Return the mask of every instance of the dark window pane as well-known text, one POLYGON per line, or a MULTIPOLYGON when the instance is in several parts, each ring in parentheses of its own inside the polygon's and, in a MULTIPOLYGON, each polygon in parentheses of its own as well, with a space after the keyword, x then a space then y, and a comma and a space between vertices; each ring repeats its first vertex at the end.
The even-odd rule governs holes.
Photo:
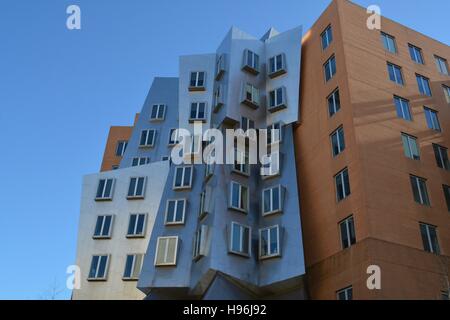
POLYGON ((96 196, 98 198, 102 198, 103 196, 103 191, 105 184, 106 181, 104 180, 100 180, 99 183, 96 196))
POLYGON ((96 225, 94 233, 95 236, 99 236, 101 235, 101 231, 103 222, 103 218, 105 217, 101 216, 98 216, 97 219, 96 225))
POLYGON ((107 260, 107 256, 102 256, 101 255, 98 269, 98 273, 97 274, 99 278, 101 278, 105 277, 106 273, 107 260))
POLYGON ((134 257, 133 255, 127 255, 126 263, 124 273, 123 277, 124 276, 126 278, 130 278, 132 275, 132 269, 134 257))
POLYGON ((104 225, 102 235, 104 236, 108 236, 110 232, 110 229, 112 220, 112 216, 105 216, 104 219, 104 225))
POLYGON ((90 268, 89 274, 89 278, 94 278, 96 277, 96 273, 99 259, 99 256, 93 256, 90 268))
POLYGON ((135 194, 135 190, 137 179, 135 178, 131 178, 128 192, 128 196, 134 196, 135 194))
POLYGON ((137 216, 137 220, 136 233, 138 235, 142 235, 144 230, 145 215, 143 214, 141 214, 137 216))
POLYGON ((177 203, 176 220, 177 222, 181 222, 183 219, 184 203, 185 205, 184 201, 178 201, 177 203))
POLYGON ((131 215, 130 218, 128 230, 128 235, 134 235, 135 233, 135 229, 137 216, 135 215, 131 215))
POLYGON ((145 178, 141 178, 143 177, 139 178, 138 179, 137 188, 136 192, 136 196, 142 196, 143 194, 145 178))

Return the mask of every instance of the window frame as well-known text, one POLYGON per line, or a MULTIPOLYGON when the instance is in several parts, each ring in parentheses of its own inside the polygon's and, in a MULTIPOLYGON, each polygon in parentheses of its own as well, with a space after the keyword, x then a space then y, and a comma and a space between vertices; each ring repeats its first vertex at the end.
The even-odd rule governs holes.
POLYGON ((416 161, 420 161, 421 159, 420 149, 417 137, 410 135, 406 133, 402 132, 401 135, 402 142, 404 154, 406 158, 416 161), (410 146, 412 145, 411 141, 413 141, 415 145, 415 149, 417 150, 417 155, 414 155, 413 148, 410 146), (407 145, 404 145, 406 141, 407 145), (407 150, 408 152, 410 154, 407 154, 407 150))
POLYGON ((410 174, 410 182, 413 193, 413 196, 414 202, 420 205, 428 207, 431 207, 431 202, 426 182, 427 182, 427 179, 410 174), (424 189, 425 194, 422 194, 421 186, 420 183, 423 183, 424 189), (417 189, 417 194, 420 198, 416 199, 416 193, 414 187, 418 188, 417 189))
POLYGON ((335 175, 334 178, 335 190, 337 203, 339 203, 343 201, 348 198, 351 194, 350 178, 348 166, 335 175), (342 185, 343 190, 343 195, 342 199, 339 199, 338 184, 337 178, 340 177, 342 185), (346 172, 347 172, 348 184, 349 189, 347 194, 345 185, 344 174, 346 172))
POLYGON ((431 87, 430 82, 430 78, 424 76, 420 74, 416 73, 416 81, 418 86, 419 92, 422 96, 426 96, 431 97, 433 96, 431 87), (429 90, 429 94, 425 91, 429 90))
POLYGON ((178 256, 178 252, 179 240, 180 242, 179 236, 163 236, 157 238, 156 248, 155 252, 154 265, 156 267, 169 267, 176 266, 177 264, 178 256), (167 262, 168 248, 169 241, 173 239, 177 240, 176 241, 175 244, 174 253, 174 257, 173 261, 167 262), (167 241, 165 249, 165 257, 164 262, 160 263, 158 263, 158 252, 162 241, 167 241))
POLYGON ((442 87, 443 87, 444 95, 446 99, 447 104, 450 104, 450 87, 446 85, 443 84, 442 87))
POLYGON ((220 54, 222 55, 219 55, 216 62, 216 66, 215 81, 219 81, 222 77, 226 70, 225 69, 225 54, 220 54))
POLYGON ((109 268, 110 260, 111 255, 107 254, 95 254, 91 256, 91 262, 87 279, 87 281, 91 282, 98 281, 107 281, 108 279, 109 268), (104 275, 101 277, 97 276, 100 268, 101 260, 104 257, 106 257, 105 267, 104 271, 104 275), (96 257, 98 257, 97 265, 96 265, 94 277, 91 277, 91 273, 93 265, 94 259, 96 257))
POLYGON ((286 57, 284 53, 280 53, 273 56, 268 59, 267 68, 267 72, 269 79, 273 79, 286 73, 287 73, 286 66, 286 57), (278 66, 278 59, 281 59, 281 66, 280 68, 276 67, 278 66), (274 68, 272 71, 272 64, 274 68))
POLYGON ((243 94, 241 103, 248 106, 253 109, 258 109, 261 103, 261 91, 259 88, 248 82, 245 82, 243 88, 243 94), (247 94, 250 93, 251 97, 249 100, 247 94))
POLYGON ((194 262, 195 262, 199 261, 202 257, 206 256, 206 250, 208 231, 208 226, 204 225, 200 225, 199 227, 194 234, 192 258, 194 262))
POLYGON ((338 301, 349 301, 353 300, 353 288, 352 286, 348 286, 348 287, 341 289, 340 288, 337 292, 336 290, 336 296, 338 301), (340 299, 340 293, 344 293, 345 297, 345 299, 340 299), (350 295, 349 293, 350 291, 350 295))
POLYGON ((145 238, 147 230, 147 226, 148 214, 146 213, 130 213, 129 216, 128 220, 128 224, 126 234, 126 238, 129 239, 141 238, 145 238), (144 215, 144 220, 142 224, 142 233, 137 233, 137 231, 139 223, 139 218, 144 215), (136 217, 134 222, 133 229, 133 233, 129 233, 129 232, 131 225, 133 215, 134 216, 136 217))
POLYGON ((283 109, 287 108, 287 104, 286 89, 283 85, 274 89, 268 92, 267 99, 267 110, 272 113, 276 112, 283 109), (277 104, 280 93, 281 95, 281 102, 277 104), (272 103, 272 94, 273 96, 273 100, 275 104, 273 106, 272 103))
POLYGON ((257 54, 253 51, 249 49, 245 49, 244 51, 244 55, 242 69, 256 76, 260 73, 260 58, 258 54, 257 54), (247 63, 249 62, 249 55, 251 55, 251 64, 247 63))
POLYGON ((353 246, 357 243, 356 230, 355 223, 355 219, 353 215, 349 216, 338 223, 340 242, 341 246, 341 250, 345 250, 352 247, 353 246), (344 226, 345 228, 345 232, 346 240, 344 237, 342 227, 344 226), (352 240, 352 233, 353 232, 354 237, 352 240))
POLYGON ((229 205, 229 209, 241 212, 242 213, 248 214, 249 210, 250 201, 249 200, 250 193, 249 191, 249 187, 238 182, 233 180, 230 181, 229 205), (233 204, 233 185, 238 185, 239 187, 239 196, 238 201, 240 204, 244 202, 242 200, 242 192, 243 188, 246 189, 247 194, 246 195, 245 208, 235 207, 233 204))
POLYGON ((126 140, 119 140, 118 142, 117 140, 115 155, 117 157, 123 157, 125 153, 128 143, 128 141, 126 140), (122 146, 121 149, 120 146, 121 146, 122 146), (119 149, 120 147, 120 151, 119 150, 119 149))
POLYGON ((397 118, 403 119, 403 120, 412 122, 413 120, 410 103, 410 101, 406 99, 396 95, 394 95, 394 105, 396 110, 397 118), (406 106, 407 113, 407 117, 405 117, 405 108, 406 106), (399 104, 398 106, 397 102, 398 100, 399 104), (401 111, 401 116, 399 112, 399 111, 401 111), (400 108, 402 110, 399 110, 399 106, 400 108))
POLYGON ((277 214, 283 213, 284 195, 284 189, 282 185, 278 184, 267 188, 264 188, 261 193, 261 201, 262 205, 261 206, 262 216, 265 217, 277 214), (270 193, 270 197, 269 202, 270 210, 266 212, 265 209, 265 194, 268 190, 270 193), (278 195, 278 209, 274 209, 274 194, 275 188, 278 195))
POLYGON ((330 46, 334 39, 333 40, 333 35, 332 26, 330 23, 321 34, 321 43, 322 51, 324 51, 330 46), (324 44, 324 39, 327 41, 324 44), (325 36, 327 37, 324 38, 324 36, 325 36))
POLYGON ((336 57, 334 53, 324 64, 323 66, 325 83, 327 83, 333 79, 337 72, 337 70, 336 57), (330 75, 328 79, 327 78, 327 71, 331 72, 330 73, 330 75), (333 64, 334 66, 334 74, 333 71, 333 64))
POLYGON ((232 220, 231 224, 229 236, 230 237, 229 244, 229 253, 243 257, 248 258, 252 257, 251 256, 251 252, 252 230, 250 226, 246 225, 233 221, 232 220), (244 245, 244 241, 247 239, 244 239, 245 231, 243 230, 247 229, 248 231, 248 253, 246 253, 242 251, 237 251, 233 250, 233 230, 236 225, 240 228, 240 239, 239 247, 243 250, 245 246, 244 245))
POLYGON ((111 215, 97 215, 97 218, 95 222, 93 235, 92 238, 96 240, 107 239, 111 239, 112 237, 112 232, 114 220, 114 215, 109 214, 111 215), (107 217, 111 217, 110 218, 108 233, 103 235, 105 227, 105 222, 107 217), (100 221, 97 221, 101 218, 102 220, 100 228, 100 232, 97 236, 96 233, 97 226, 99 222, 100 221))
POLYGON ((441 248, 439 243, 438 228, 437 226, 422 222, 419 222, 420 232, 423 244, 423 249, 424 251, 432 254, 439 255, 441 254, 441 248), (433 244, 431 230, 434 232, 436 240, 435 247, 433 244), (426 232, 426 240, 424 237, 423 231, 427 231, 426 232), (427 250, 426 243, 428 246, 429 250, 427 250), (423 226, 425 230, 422 229, 423 226))
POLYGON ((145 176, 134 176, 129 178, 129 185, 127 193, 127 199, 130 200, 140 200, 145 198, 146 189, 147 181, 147 177, 145 176), (138 190, 138 186, 141 179, 144 179, 142 187, 142 194, 136 194, 138 190), (133 179, 137 179, 136 180, 134 188, 134 191, 132 195, 130 195, 130 191, 131 185, 133 179))
POLYGON ((206 122, 207 114, 207 102, 199 101, 195 101, 197 102, 191 102, 190 106, 189 121, 190 122, 206 122), (203 117, 199 117, 201 108, 200 107, 202 104, 204 109, 203 112, 203 117), (195 117, 192 117, 192 113, 194 108, 195 108, 195 117))
POLYGON ((433 130, 438 132, 442 132, 442 128, 440 124, 439 118, 438 116, 439 112, 435 110, 428 107, 424 106, 424 111, 428 129, 433 130))
POLYGON ((328 95, 327 100, 328 112, 329 118, 333 118, 341 109, 341 99, 339 87, 332 92, 332 93, 328 95), (330 99, 332 99, 333 105, 333 113, 330 112, 330 99), (338 98, 337 100, 336 98, 336 94, 338 98))
POLYGON ((194 166, 190 165, 186 166, 179 166, 175 167, 174 177, 173 180, 173 190, 182 190, 191 189, 192 187, 192 185, 194 166), (182 176, 181 179, 182 181, 181 186, 176 186, 177 171, 179 170, 183 170, 182 176), (190 168, 190 174, 189 181, 189 185, 187 186, 184 185, 185 177, 187 168, 190 168))
POLYGON ((449 68, 447 59, 437 55, 434 55, 435 61, 439 74, 446 76, 449 76, 449 68), (443 70, 444 69, 446 70, 443 70))
POLYGON ((280 225, 272 225, 274 226, 266 227, 259 229, 259 241, 258 250, 259 248, 258 255, 260 260, 264 260, 281 257, 281 242, 280 244, 281 238, 281 230, 280 225), (277 230, 277 239, 276 241, 277 245, 277 249, 276 253, 272 253, 271 246, 271 230, 273 229, 276 228, 277 230), (268 232, 267 252, 270 253, 265 255, 262 254, 263 250, 262 251, 263 246, 262 237, 263 232, 268 232))
MULTIPOLYGON (((234 158, 234 163, 232 166, 232 171, 243 176, 248 177, 250 176, 250 172, 249 155, 246 148, 245 152, 242 152, 236 148, 234 150, 235 157, 234 158), (244 163, 239 164, 238 161, 238 157, 243 157, 243 159, 244 163)), ((241 161, 242 163, 242 158, 241 161)))
POLYGON ((187 199, 185 198, 181 198, 179 199, 167 199, 166 204, 164 219, 164 224, 167 226, 173 226, 184 225, 185 223, 186 212, 187 206, 187 199), (174 203, 174 209, 173 216, 174 220, 169 222, 168 218, 169 214, 169 205, 170 203, 174 203), (178 214, 178 203, 183 203, 182 214, 182 218, 179 222, 176 218, 178 214))
POLYGON ((189 86, 188 90, 191 91, 204 91, 206 90, 206 86, 207 76, 205 71, 191 71, 190 74, 189 82, 189 86), (203 81, 202 85, 199 85, 200 79, 200 74, 203 74, 203 81), (195 77, 194 85, 193 86, 192 79, 193 74, 197 75, 195 77))
POLYGON ((402 67, 391 62, 387 62, 388 76, 391 82, 393 82, 401 86, 405 86, 405 84, 402 67), (393 74, 393 78, 391 77, 393 74), (392 70, 392 74, 391 72, 392 70))
POLYGON ((150 115, 150 121, 154 122, 159 121, 163 121, 165 120, 166 110, 167 109, 165 104, 153 104, 152 107, 150 115), (155 107, 157 108, 155 117, 153 117, 153 112, 155 107), (162 114, 160 117, 160 111, 162 107, 162 114))
POLYGON ((136 167, 149 164, 150 162, 150 158, 148 157, 133 157, 132 160, 131 167, 136 167), (144 161, 144 163, 140 163, 142 162, 143 159, 144 161), (135 161, 137 162, 135 165, 135 161))
POLYGON ((410 54, 411 60, 415 62, 416 64, 425 65, 425 61, 423 56, 423 52, 422 49, 410 43, 408 43, 409 52, 410 54))
POLYGON ((398 48, 395 37, 382 31, 381 30, 381 34, 383 46, 384 50, 392 54, 398 54, 398 48), (390 43, 387 41, 385 41, 385 39, 390 40, 392 41, 393 47, 393 52, 390 47, 390 43))
POLYGON ((155 129, 143 129, 141 131, 139 143, 139 148, 152 148, 155 146, 155 142, 157 133, 157 130, 155 129), (145 140, 145 144, 142 144, 143 133, 146 132, 145 140), (153 134, 152 139, 150 144, 149 142, 150 132, 154 133, 153 134))
POLYGON ((145 255, 143 254, 136 253, 134 254, 127 254, 126 256, 124 270, 122 277, 123 282, 124 281, 137 281, 142 270, 143 263, 145 255), (132 257, 131 268, 131 272, 129 276, 126 275, 127 270, 127 266, 129 257, 132 257), (137 271, 136 268, 136 260, 139 256, 140 258, 140 262, 137 271), (136 270, 138 274, 136 276, 136 270))
POLYGON ((343 125, 341 125, 335 130, 330 134, 330 139, 332 150, 332 155, 334 159, 344 152, 346 148, 345 137, 344 129, 343 125), (336 154, 335 149, 333 137, 336 136, 337 148, 338 150, 336 154), (342 138, 341 135, 340 134, 342 131, 342 138), (341 137, 342 139, 342 141, 341 142, 341 137))
POLYGON ((95 201, 112 201, 115 187, 116 179, 114 178, 102 178, 98 180, 97 190, 96 192, 95 201), (111 183, 110 194, 107 196, 105 195, 107 187, 108 181, 112 181, 111 183), (101 196, 99 196, 99 192, 100 186, 101 181, 104 181, 104 184, 102 189, 101 196))
POLYGON ((434 143, 432 144, 437 166, 437 167, 444 170, 449 171, 450 169, 450 164, 448 154, 448 148, 445 147, 434 143))
POLYGON ((178 144, 179 142, 180 135, 179 134, 179 129, 177 128, 170 128, 169 131, 169 137, 168 146, 174 146, 178 144), (176 133, 175 135, 175 139, 172 139, 172 137, 174 132, 176 133))

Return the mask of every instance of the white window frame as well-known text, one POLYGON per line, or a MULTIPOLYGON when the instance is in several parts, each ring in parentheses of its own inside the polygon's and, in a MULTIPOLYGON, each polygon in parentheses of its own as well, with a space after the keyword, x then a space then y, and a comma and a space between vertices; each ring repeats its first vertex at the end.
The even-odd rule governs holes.
POLYGON ((158 237, 156 246, 154 262, 154 266, 158 267, 169 266, 176 266, 177 264, 178 253, 179 237, 177 236, 166 236, 162 237, 158 237), (168 254, 168 243, 171 239, 175 239, 177 241, 176 242, 174 250, 174 261, 171 261, 167 262, 168 254), (165 249, 165 253, 164 262, 161 262, 159 264, 157 260, 158 256, 158 252, 162 241, 167 241, 165 249))
POLYGON ((450 103, 450 87, 446 85, 443 85, 444 94, 446 99, 446 101, 449 105, 450 103))
POLYGON ((138 280, 142 269, 144 257, 144 254, 127 254, 126 257, 125 261, 124 270, 122 278, 125 281, 138 280), (130 256, 132 257, 131 274, 128 276, 125 275, 126 271, 127 261, 130 256), (135 264, 138 257, 140 257, 140 261, 139 265, 135 264))
POLYGON ((252 51, 248 49, 244 49, 244 58, 243 65, 242 69, 247 71, 255 75, 258 75, 260 71, 259 67, 260 62, 260 58, 259 55, 252 51), (249 56, 251 56, 251 61, 250 65, 248 62, 249 60, 249 56))
POLYGON ((131 159, 133 160, 132 161, 131 165, 132 167, 136 167, 148 164, 150 163, 150 158, 148 157, 135 157, 131 159), (136 164, 133 163, 137 162, 136 163, 136 164))
POLYGON ((235 155, 234 163, 232 167, 232 171, 245 176, 247 177, 250 176, 250 172, 249 155, 247 151, 243 152, 237 149, 234 149, 235 155), (239 158, 241 162, 239 165, 238 160, 239 158))
POLYGON ((337 72, 337 68, 336 59, 335 55, 333 54, 325 63, 323 66, 324 73, 324 77, 326 84, 329 80, 330 81, 333 79, 337 72), (333 74, 333 71, 331 62, 334 60, 335 70, 333 74), (328 80, 327 77, 327 69, 330 73, 330 77, 328 80))
POLYGON ((201 91, 205 89, 206 87, 206 80, 207 80, 205 71, 192 71, 191 73, 190 71, 189 86, 189 90, 194 91, 201 91), (199 85, 200 78, 200 74, 203 73, 203 85, 199 85), (193 73, 194 75, 195 73, 195 85, 192 85, 191 81, 193 73))
POLYGON ((98 184, 97 187, 95 200, 98 201, 109 201, 113 199, 113 195, 115 186, 115 179, 113 178, 103 178, 98 180, 98 184), (109 180, 110 182, 112 179, 112 183, 110 191, 110 195, 108 196, 105 195, 106 191, 106 187, 109 180), (104 185, 102 191, 102 193, 100 197, 97 196, 99 186, 100 186, 101 181, 105 180, 104 185))
POLYGON ((169 226, 172 225, 184 225, 185 223, 185 216, 187 204, 187 199, 185 198, 181 198, 183 199, 168 199, 166 202, 165 216, 164 221, 165 221, 165 225, 169 226), (173 217, 175 220, 177 215, 178 213, 178 205, 179 203, 183 203, 182 214, 182 220, 180 221, 174 220, 172 221, 168 221, 169 211, 169 205, 170 203, 174 203, 174 208, 173 217))
POLYGON ((223 86, 218 84, 214 92, 214 104, 215 102, 214 108, 214 112, 218 112, 218 111, 223 105, 224 104, 223 99, 223 86))
POLYGON ((249 209, 249 198, 250 196, 249 191, 249 187, 245 185, 239 183, 235 181, 231 181, 230 186, 230 194, 229 207, 230 209, 238 211, 247 214, 249 209), (245 205, 245 208, 234 207, 233 204, 233 185, 238 185, 239 187, 239 200, 238 198, 239 205, 242 201, 242 192, 243 188, 245 188, 247 192, 247 197, 245 205))
POLYGON ((351 195, 351 189, 349 190, 350 192, 347 196, 347 192, 344 179, 344 172, 347 172, 348 179, 349 181, 349 186, 350 184, 350 177, 348 167, 346 167, 334 176, 335 188, 336 198, 337 202, 339 202, 343 201, 351 195), (338 189, 339 191, 338 187, 337 178, 341 179, 343 195, 343 199, 339 199, 338 194, 339 194, 338 189))
POLYGON ((408 151, 409 155, 405 154, 406 157, 413 160, 420 160, 420 153, 418 141, 418 138, 411 135, 405 133, 401 133, 403 146, 406 147, 408 151), (417 154, 417 159, 413 157, 415 156, 413 150, 412 144, 415 144, 415 148, 417 149, 418 156, 417 154), (405 142, 407 143, 406 146, 405 146, 405 142))
POLYGON ((394 106, 397 107, 396 103, 397 99, 399 101, 402 114, 400 118, 407 121, 411 121, 413 120, 411 110, 410 104, 409 100, 403 98, 399 96, 394 96, 394 106), (408 114, 405 113, 405 110, 407 110, 408 114))
POLYGON ((98 215, 94 226, 93 239, 110 239, 111 237, 114 220, 114 215, 98 215), (104 235, 103 235, 105 227, 105 222, 107 217, 111 217, 111 219, 109 227, 108 234, 104 235), (98 235, 95 234, 96 229, 98 220, 98 219, 102 218, 102 223, 100 229, 100 234, 98 235))
POLYGON ((192 188, 192 182, 193 176, 194 166, 177 166, 179 167, 175 167, 173 182, 173 190, 181 190, 188 189, 192 188), (176 186, 176 179, 178 170, 183 170, 182 175, 182 185, 180 186, 176 186), (190 170, 189 185, 187 186, 183 186, 184 182, 187 168, 190 168, 190 170))
POLYGON ((206 121, 207 113, 207 102, 191 102, 191 104, 189 116, 189 121, 191 122, 200 121, 204 122, 206 121), (200 105, 203 104, 204 108, 204 113, 203 111, 204 116, 202 117, 199 116, 200 112, 200 105), (195 117, 192 117, 192 111, 194 107, 195 109, 195 117))
POLYGON ((272 152, 265 157, 269 157, 265 159, 269 162, 262 164, 261 165, 261 173, 262 179, 267 179, 275 177, 280 175, 281 174, 282 154, 278 151, 276 152, 272 152), (273 161, 275 161, 272 159, 277 159, 278 163, 278 167, 275 166, 273 161), (266 169, 270 170, 269 171, 269 175, 265 175, 264 173, 266 173, 266 169), (264 172, 262 171, 263 169, 264 167, 264 172), (278 168, 277 172, 275 170, 278 168))
POLYGON ((218 58, 216 62, 216 69, 215 80, 218 81, 220 80, 225 72, 225 55, 223 54, 221 54, 218 58))
POLYGON ((199 209, 198 216, 199 220, 202 220, 209 212, 209 210, 207 208, 207 191, 205 190, 201 192, 200 197, 199 209))
POLYGON ((177 128, 171 128, 170 127, 169 132, 168 146, 173 146, 178 144, 179 142, 180 135, 179 134, 179 129, 177 128), (174 137, 176 139, 173 139, 173 135, 174 137))
POLYGON ((267 97, 268 101, 268 111, 271 112, 275 112, 281 109, 287 108, 286 89, 284 86, 273 89, 269 92, 267 97), (271 105, 271 97, 272 93, 274 96, 274 101, 275 105, 271 105), (281 103, 277 104, 278 97, 280 93, 281 91, 281 103))
POLYGON ((390 62, 387 62, 388 74, 390 81, 402 86, 404 86, 405 85, 402 67, 390 62), (390 76, 390 68, 394 69, 393 70, 394 79, 391 79, 390 76), (400 74, 400 77, 398 77, 397 72, 397 70, 400 74))
POLYGON ((130 213, 128 221, 126 238, 144 238, 146 234, 147 222, 148 214, 144 213, 130 213), (144 216, 144 220, 142 229, 142 233, 140 234, 137 233, 137 229, 140 216, 144 216), (131 234, 128 233, 131 222, 131 218, 132 216, 136 216, 136 217, 133 228, 133 233, 131 234))
POLYGON ((194 235, 193 248, 193 253, 192 257, 194 261, 197 261, 206 255, 206 248, 208 231, 208 227, 205 225, 201 225, 197 230, 194 235))
POLYGON ((449 74, 449 72, 448 63, 446 59, 441 57, 437 55, 434 55, 435 60, 439 73, 442 75, 448 76, 449 74))
POLYGON ((430 79, 420 74, 416 73, 416 78, 418 85, 419 93, 424 96, 428 96, 431 97, 432 95, 432 91, 430 81, 430 79), (421 90, 421 86, 423 89, 427 88, 430 90, 429 94, 426 92, 422 92, 421 90), (425 83, 427 84, 425 87, 425 83), (420 80, 420 84, 419 82, 420 80))
POLYGON ((252 231, 251 227, 234 221, 232 221, 229 235, 230 239, 229 246, 229 252, 236 255, 248 258, 251 257, 251 247, 252 231), (233 228, 236 226, 240 228, 240 241, 239 246, 241 249, 241 251, 234 251, 233 248, 233 228), (248 229, 248 253, 246 253, 242 252, 244 247, 244 243, 245 239, 243 239, 244 233, 244 229, 248 229))
POLYGON ((139 138, 140 138, 139 143, 139 148, 149 148, 154 147, 157 131, 154 129, 145 129, 143 130, 142 130, 140 135, 139 138), (146 132, 145 143, 146 144, 141 144, 142 138, 142 136, 144 132, 146 132), (153 134, 151 142, 149 141, 150 133, 151 132, 153 132, 153 134))
POLYGON ((283 124, 280 122, 276 122, 271 125, 267 127, 267 142, 268 146, 271 146, 275 144, 281 144, 283 140, 283 124), (278 139, 276 139, 276 131, 272 131, 277 129, 279 134, 278 139), (269 138, 270 136, 270 140, 269 138))
POLYGON ((329 47, 333 40, 333 36, 332 27, 330 23, 321 34, 321 42, 322 50, 324 51, 329 47), (323 39, 326 39, 326 44, 324 47, 324 43, 323 39), (331 32, 331 36, 330 38, 330 34, 331 32))
POLYGON ((127 199, 143 199, 145 198, 147 179, 147 177, 139 177, 135 176, 137 177, 130 177, 129 184, 127 192, 127 199), (138 183, 140 179, 144 179, 143 183, 142 194, 137 195, 138 183), (136 182, 134 187, 134 191, 132 195, 130 195, 128 194, 132 179, 136 179, 136 182))
POLYGON ((426 230, 426 233, 428 245, 430 249, 430 251, 425 251, 427 252, 435 254, 440 254, 441 249, 439 244, 439 240, 437 231, 438 227, 436 226, 421 222, 420 221, 420 226, 424 226, 426 230), (436 248, 432 245, 433 243, 431 239, 431 234, 430 229, 433 228, 436 235, 437 241, 437 248, 436 248))
POLYGON ((128 141, 126 140, 121 140, 117 142, 115 155, 119 157, 123 157, 124 154, 126 150, 128 143, 128 141), (122 146, 121 150, 119 150, 119 147, 122 146))
POLYGON ((327 98, 327 100, 328 114, 331 119, 333 117, 340 111, 341 107, 341 99, 340 92, 339 88, 336 88, 327 98), (333 105, 332 103, 333 109, 333 114, 330 113, 330 99, 332 99, 333 105), (338 105, 336 97, 337 94, 339 97, 339 105, 338 105))
MULTIPOLYGON (((424 107, 425 116, 427 113, 430 114, 430 118, 432 122, 432 127, 430 128, 429 126, 429 129, 441 132, 442 130, 439 119, 438 115, 438 111, 432 109, 425 106, 424 107)), ((428 127, 428 122, 427 125, 428 127)))
POLYGON ((397 46, 396 39, 395 37, 388 34, 384 32, 381 32, 381 36, 383 37, 383 48, 387 51, 392 54, 397 54, 398 52, 397 46), (385 45, 384 40, 385 42, 384 38, 389 39, 391 39, 394 47, 392 48, 391 49, 389 41, 387 41, 387 48, 385 45))
POLYGON ((332 149, 332 155, 334 158, 339 156, 340 154, 344 152, 346 147, 345 140, 345 134, 343 126, 341 126, 331 133, 330 138, 332 149), (338 151, 337 154, 334 154, 334 151, 333 138, 335 135, 336 137, 338 151), (341 141, 339 132, 342 131, 343 141, 341 141))
POLYGON ((338 224, 339 228, 339 234, 342 251, 349 248, 356 244, 356 233, 355 219, 353 215, 351 215, 343 220, 338 224), (349 243, 345 244, 344 245, 344 240, 342 236, 342 233, 341 226, 344 225, 347 238, 349 243), (350 220, 352 221, 353 231, 355 238, 355 242, 353 243, 352 244, 350 225, 350 220))
POLYGON ((150 121, 162 121, 165 119, 166 109, 166 105, 164 104, 153 104, 152 107, 150 115, 150 121), (156 116, 154 117, 152 116, 154 110, 156 106, 156 116), (162 108, 162 116, 159 116, 161 110, 162 108))
POLYGON ((447 157, 448 160, 448 148, 445 147, 438 144, 434 144, 433 142, 433 150, 435 154, 437 149, 438 152, 439 160, 442 167, 437 162, 438 167, 445 170, 449 170, 449 163, 446 163, 444 159, 444 153, 447 157))
MULTIPOLYGON (((431 201, 429 196, 427 184, 426 185, 427 179, 413 175, 410 175, 410 178, 412 178, 417 189, 419 197, 419 201, 418 204, 426 206, 431 206, 431 201), (424 184, 425 194, 422 194, 422 191, 420 185, 421 181, 424 184)), ((413 192, 413 197, 415 202, 417 203, 416 199, 414 197, 414 189, 413 192)))
POLYGON ((269 78, 274 78, 286 73, 286 58, 284 53, 280 53, 270 58, 269 59, 267 66, 267 71, 269 78), (279 58, 280 60, 281 58, 281 67, 278 69, 277 67, 279 58), (273 61, 274 70, 271 70, 272 62, 273 61))
POLYGON ((269 187, 262 190, 261 198, 262 203, 261 207, 262 211, 262 216, 264 217, 284 212, 283 211, 283 206, 284 188, 280 185, 274 185, 276 186, 269 187), (265 195, 266 191, 270 191, 270 198, 269 200, 270 210, 266 212, 264 207, 265 201, 265 195), (278 204, 279 208, 278 209, 274 209, 274 192, 278 192, 278 204))
POLYGON ((424 60, 422 52, 422 49, 414 45, 409 43, 408 46, 410 50, 411 59, 416 63, 419 64, 424 65, 424 60), (412 55, 411 53, 411 49, 413 53, 412 55))
POLYGON ((244 83, 243 92, 242 103, 252 108, 258 108, 260 105, 260 91, 257 87, 250 83, 244 83), (251 99, 250 101, 247 97, 247 93, 251 93, 251 99))
POLYGON ((275 225, 269 227, 263 228, 259 230, 259 259, 262 260, 278 257, 281 257, 281 250, 280 237, 281 229, 279 225, 275 225), (270 231, 275 228, 277 229, 277 252, 272 254, 271 249, 271 233, 270 231), (268 237, 267 250, 268 254, 264 255, 262 254, 263 250, 262 251, 263 245, 262 238, 263 232, 268 232, 268 237))
POLYGON ((351 286, 344 288, 337 291, 336 294, 337 300, 340 300, 339 295, 340 293, 344 293, 345 295, 345 299, 340 301, 349 301, 350 299, 349 294, 349 290, 352 290, 352 297, 353 295, 353 287, 351 286))
POLYGON ((89 266, 88 278, 86 279, 89 281, 105 281, 108 279, 110 256, 109 254, 93 254, 91 258, 91 262, 89 266), (98 276, 99 268, 101 260, 102 257, 106 257, 105 270, 104 275, 105 276, 101 277, 98 276), (95 277, 90 277, 90 273, 92 266, 92 264, 94 257, 99 257, 96 267, 95 277))

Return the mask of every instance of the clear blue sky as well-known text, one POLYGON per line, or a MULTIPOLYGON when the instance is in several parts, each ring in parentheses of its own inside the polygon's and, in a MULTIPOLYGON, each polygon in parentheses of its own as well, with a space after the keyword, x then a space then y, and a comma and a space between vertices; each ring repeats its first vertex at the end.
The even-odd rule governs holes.
MULTIPOLYGON (((177 76, 178 55, 213 52, 232 25, 257 36, 262 36, 271 25, 281 31, 303 24, 308 29, 328 4, 330 0, 263 0, 179 0, 94 0, 42 0, 38 1, 2 0, 0 7, 0 135, 2 139, 0 157, 0 299, 32 299, 49 298, 53 287, 64 288, 66 267, 74 262, 75 258, 81 182, 83 174, 98 172, 109 125, 131 125, 134 114, 140 110, 154 76, 177 76), (68 31, 66 27, 66 7, 71 4, 80 5, 82 13, 82 31, 68 31)), ((448 13, 450 8, 449 0, 412 1, 400 0, 359 1, 359 4, 366 6, 373 3, 380 5, 385 15, 449 45, 448 13)), ((70 298, 70 292, 66 289, 57 298, 70 298)))

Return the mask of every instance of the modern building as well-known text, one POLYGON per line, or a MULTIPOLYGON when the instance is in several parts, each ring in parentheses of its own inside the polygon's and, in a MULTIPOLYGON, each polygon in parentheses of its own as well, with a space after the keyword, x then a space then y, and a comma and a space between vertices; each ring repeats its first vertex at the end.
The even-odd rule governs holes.
MULTIPOLYGON (((178 78, 155 78, 139 116, 132 128, 110 132, 101 173, 85 176, 83 184, 77 262, 81 269, 82 289, 74 291, 74 299, 440 299, 448 298, 450 265, 450 176, 447 149, 450 145, 450 104, 449 47, 385 18, 381 19, 381 30, 367 28, 367 10, 345 0, 334 0, 305 35, 300 27, 281 33, 271 28, 260 40, 233 27, 214 53, 180 57, 178 78), (228 129, 268 129, 269 150, 279 149, 279 170, 269 167, 269 175, 262 175, 265 165, 188 163, 177 165, 170 156, 182 138, 173 132, 179 128, 188 130, 193 136, 188 153, 182 154, 185 160, 198 160, 211 144, 198 138, 197 126, 204 130, 212 128, 224 133, 228 129), (370 290, 367 285, 368 269, 380 271, 381 289, 370 290)), ((224 146, 205 157, 231 153, 247 161, 248 155, 224 146)))
POLYGON ((450 79, 447 61, 450 57, 450 47, 386 18, 382 18, 380 30, 368 30, 366 23, 368 16, 366 10, 348 1, 334 0, 304 37, 302 49, 301 98, 301 124, 295 129, 295 145, 297 157, 298 180, 301 193, 301 210, 308 293, 311 299, 353 298, 358 299, 439 299, 448 297, 450 269, 450 176, 447 149, 450 145, 450 79), (381 290, 369 290, 366 284, 368 277, 367 268, 372 265, 381 267, 381 290))

